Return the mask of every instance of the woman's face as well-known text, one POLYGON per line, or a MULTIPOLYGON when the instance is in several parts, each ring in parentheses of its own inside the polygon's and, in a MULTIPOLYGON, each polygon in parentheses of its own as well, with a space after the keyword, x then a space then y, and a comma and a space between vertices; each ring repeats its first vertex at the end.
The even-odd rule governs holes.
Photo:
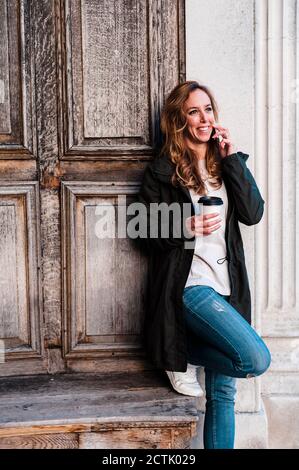
POLYGON ((187 123, 186 130, 188 138, 195 143, 204 143, 208 142, 213 131, 211 124, 215 123, 215 119, 213 110, 209 96, 201 89, 196 89, 190 93, 188 98, 183 105, 183 109, 186 114, 187 123))

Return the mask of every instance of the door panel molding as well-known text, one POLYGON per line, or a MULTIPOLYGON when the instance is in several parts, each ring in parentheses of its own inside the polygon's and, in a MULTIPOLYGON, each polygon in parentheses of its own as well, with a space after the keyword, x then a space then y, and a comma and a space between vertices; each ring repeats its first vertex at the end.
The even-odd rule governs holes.
POLYGON ((160 138, 159 120, 161 104, 170 90, 183 77, 184 61, 184 37, 180 32, 184 19, 182 1, 147 0, 119 2, 102 1, 100 10, 95 0, 66 0, 61 25, 63 39, 61 103, 62 107, 61 114, 63 121, 61 127, 63 147, 60 159, 107 159, 149 159, 160 138))
POLYGON ((99 183, 89 182, 68 182, 62 184, 63 212, 64 216, 62 221, 64 273, 64 350, 67 357, 87 355, 109 355, 125 354, 142 349, 140 336, 143 324, 147 264, 143 256, 134 246, 134 242, 124 234, 128 220, 126 212, 127 204, 134 202, 140 186, 134 182, 103 182, 99 183), (100 229, 104 227, 107 220, 110 225, 110 232, 100 233, 100 229), (119 196, 126 196, 121 200, 119 196), (119 220, 122 225, 120 230, 119 220))
POLYGON ((5 360, 9 362, 14 359, 41 358, 41 335, 40 320, 41 302, 39 284, 39 270, 40 264, 38 215, 38 184, 34 182, 22 183, 16 181, 0 185, 0 216, 1 222, 0 233, 0 263, 2 267, 0 274, 0 281, 2 294, 0 298, 0 338, 4 340, 5 348, 5 360))
POLYGON ((35 69, 33 47, 33 40, 31 10, 31 2, 27 0, 3 0, 0 18, 0 34, 1 38, 0 63, 0 159, 21 159, 36 158, 36 140, 33 84, 35 69))

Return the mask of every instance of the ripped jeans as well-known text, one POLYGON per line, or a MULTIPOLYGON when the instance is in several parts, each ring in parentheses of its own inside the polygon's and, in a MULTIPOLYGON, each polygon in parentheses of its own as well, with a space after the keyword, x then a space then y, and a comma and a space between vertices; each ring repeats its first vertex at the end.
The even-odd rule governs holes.
POLYGON ((234 307, 230 305, 228 301, 229 297, 218 293, 212 287, 201 285, 185 287, 183 294, 184 313, 187 327, 188 353, 188 362, 194 364, 205 367, 206 405, 204 428, 204 445, 205 449, 228 448, 234 448, 235 424, 235 415, 234 411, 236 388, 236 378, 248 378, 261 375, 267 370, 271 362, 271 355, 264 341, 234 307))

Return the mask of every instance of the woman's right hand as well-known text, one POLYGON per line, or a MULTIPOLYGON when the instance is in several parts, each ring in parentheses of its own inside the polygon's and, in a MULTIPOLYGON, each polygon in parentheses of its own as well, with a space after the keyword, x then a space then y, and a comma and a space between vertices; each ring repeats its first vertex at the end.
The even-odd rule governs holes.
POLYGON ((186 227, 188 231, 192 236, 196 236, 209 235, 219 228, 221 225, 221 219, 218 213, 211 213, 206 215, 200 214, 202 215, 195 215, 186 219, 186 227))

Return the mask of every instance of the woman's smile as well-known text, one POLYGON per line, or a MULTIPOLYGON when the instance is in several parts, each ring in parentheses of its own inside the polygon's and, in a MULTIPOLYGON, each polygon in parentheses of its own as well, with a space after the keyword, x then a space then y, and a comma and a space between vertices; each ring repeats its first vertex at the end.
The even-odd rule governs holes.
POLYGON ((201 127, 197 128, 198 132, 205 133, 209 133, 211 131, 211 127, 207 126, 203 127, 201 127))

